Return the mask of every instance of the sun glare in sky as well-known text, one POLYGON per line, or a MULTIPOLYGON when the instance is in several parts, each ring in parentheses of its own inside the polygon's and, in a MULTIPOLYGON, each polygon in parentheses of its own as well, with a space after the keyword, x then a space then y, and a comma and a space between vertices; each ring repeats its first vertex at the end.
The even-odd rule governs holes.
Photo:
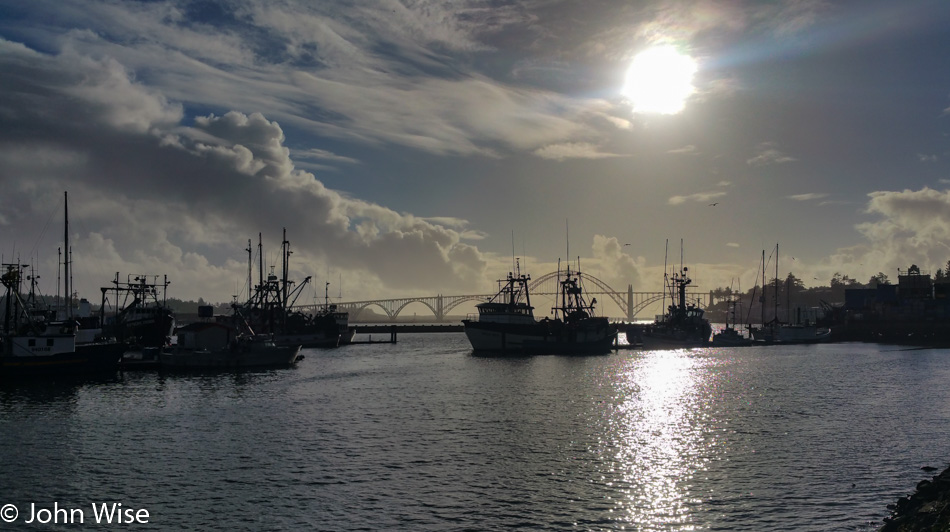
POLYGON ((697 68, 695 61, 690 57, 679 52, 673 46, 658 46, 639 53, 634 59, 627 73, 623 94, 630 99, 635 112, 669 114, 679 113, 684 107, 686 99, 693 93, 692 80, 697 68))

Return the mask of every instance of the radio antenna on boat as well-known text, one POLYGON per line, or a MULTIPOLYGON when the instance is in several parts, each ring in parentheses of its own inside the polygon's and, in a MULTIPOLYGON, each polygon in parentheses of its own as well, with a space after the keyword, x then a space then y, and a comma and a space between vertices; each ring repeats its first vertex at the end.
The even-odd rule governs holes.
POLYGON ((569 220, 567 219, 565 220, 566 234, 566 256, 565 258, 568 262, 568 264, 570 260, 569 237, 569 220))
POLYGON ((512 272, 515 272, 516 268, 515 245, 514 236, 514 232, 512 229, 511 234, 512 256, 512 272))

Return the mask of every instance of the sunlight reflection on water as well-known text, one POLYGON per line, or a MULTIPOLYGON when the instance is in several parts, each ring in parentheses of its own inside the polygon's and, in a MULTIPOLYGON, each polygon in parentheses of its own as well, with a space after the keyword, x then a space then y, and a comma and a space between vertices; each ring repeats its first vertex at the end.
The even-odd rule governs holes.
POLYGON ((607 447, 615 451, 611 461, 617 466, 616 478, 622 479, 624 496, 616 501, 621 519, 633 525, 647 529, 678 530, 695 530, 691 513, 703 501, 690 489, 695 474, 704 470, 717 451, 716 429, 709 424, 708 402, 715 401, 715 375, 709 371, 716 361, 686 350, 644 352, 641 357, 630 360, 628 366, 617 375, 617 388, 623 397, 611 420, 610 436, 615 440, 607 447))
POLYGON ((619 352, 597 357, 474 357, 463 334, 408 334, 397 344, 308 352, 305 362, 292 370, 186 375, 130 372, 107 381, 50 387, 45 383, 0 385, 0 458, 5 465, 1 493, 9 503, 26 504, 38 498, 78 505, 120 494, 149 510, 160 529, 295 530, 690 530, 848 532, 877 530, 889 505, 927 475, 919 467, 946 463, 946 429, 950 424, 950 361, 945 350, 903 350, 890 346, 846 344, 619 352))

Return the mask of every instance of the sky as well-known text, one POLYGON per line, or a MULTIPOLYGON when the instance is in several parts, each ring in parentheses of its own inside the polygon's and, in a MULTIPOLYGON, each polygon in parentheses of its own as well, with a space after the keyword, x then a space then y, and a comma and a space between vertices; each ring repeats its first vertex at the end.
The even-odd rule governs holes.
POLYGON ((64 191, 68 191, 74 287, 91 300, 118 274, 169 275, 171 298, 226 302, 247 291, 248 240, 256 250, 260 234, 267 268, 278 264, 283 229, 291 246, 291 278, 313 277, 311 297, 322 299, 326 281, 332 296, 347 301, 423 296, 491 293, 517 260, 523 272, 539 277, 570 261, 618 290, 660 291, 665 264, 687 265, 697 291, 723 287, 750 288, 758 278, 762 252, 779 245, 780 278, 791 272, 808 286, 827 285, 836 273, 864 282, 880 271, 893 280, 913 263, 931 274, 950 260, 950 6, 946 1, 883 1, 353 0, 327 1, 187 0, 0 0, 0 252, 4 261, 34 264, 43 293, 56 294, 57 250, 63 246, 64 191), (674 108, 651 109, 631 87, 651 87, 678 68, 678 56, 692 65, 676 90, 659 86, 660 94, 683 93, 674 108), (657 48, 676 52, 651 73, 631 70, 636 57, 657 48))

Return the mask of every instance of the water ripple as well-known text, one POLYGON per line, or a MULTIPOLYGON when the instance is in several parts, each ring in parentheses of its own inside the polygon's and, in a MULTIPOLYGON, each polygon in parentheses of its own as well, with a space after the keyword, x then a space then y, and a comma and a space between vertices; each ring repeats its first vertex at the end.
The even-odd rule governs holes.
POLYGON ((942 428, 950 421, 950 362, 940 350, 898 351, 882 346, 857 344, 678 351, 622 352, 601 358, 529 357, 510 359, 471 356, 463 335, 405 335, 396 346, 351 346, 334 350, 310 350, 297 369, 193 375, 125 374, 112 379, 56 384, 7 383, 0 387, 0 459, 5 465, 0 487, 5 503, 77 505, 113 501, 150 510, 152 529, 195 528, 214 530, 509 530, 873 530, 892 502, 924 478, 920 465, 942 466, 947 460, 942 428))

